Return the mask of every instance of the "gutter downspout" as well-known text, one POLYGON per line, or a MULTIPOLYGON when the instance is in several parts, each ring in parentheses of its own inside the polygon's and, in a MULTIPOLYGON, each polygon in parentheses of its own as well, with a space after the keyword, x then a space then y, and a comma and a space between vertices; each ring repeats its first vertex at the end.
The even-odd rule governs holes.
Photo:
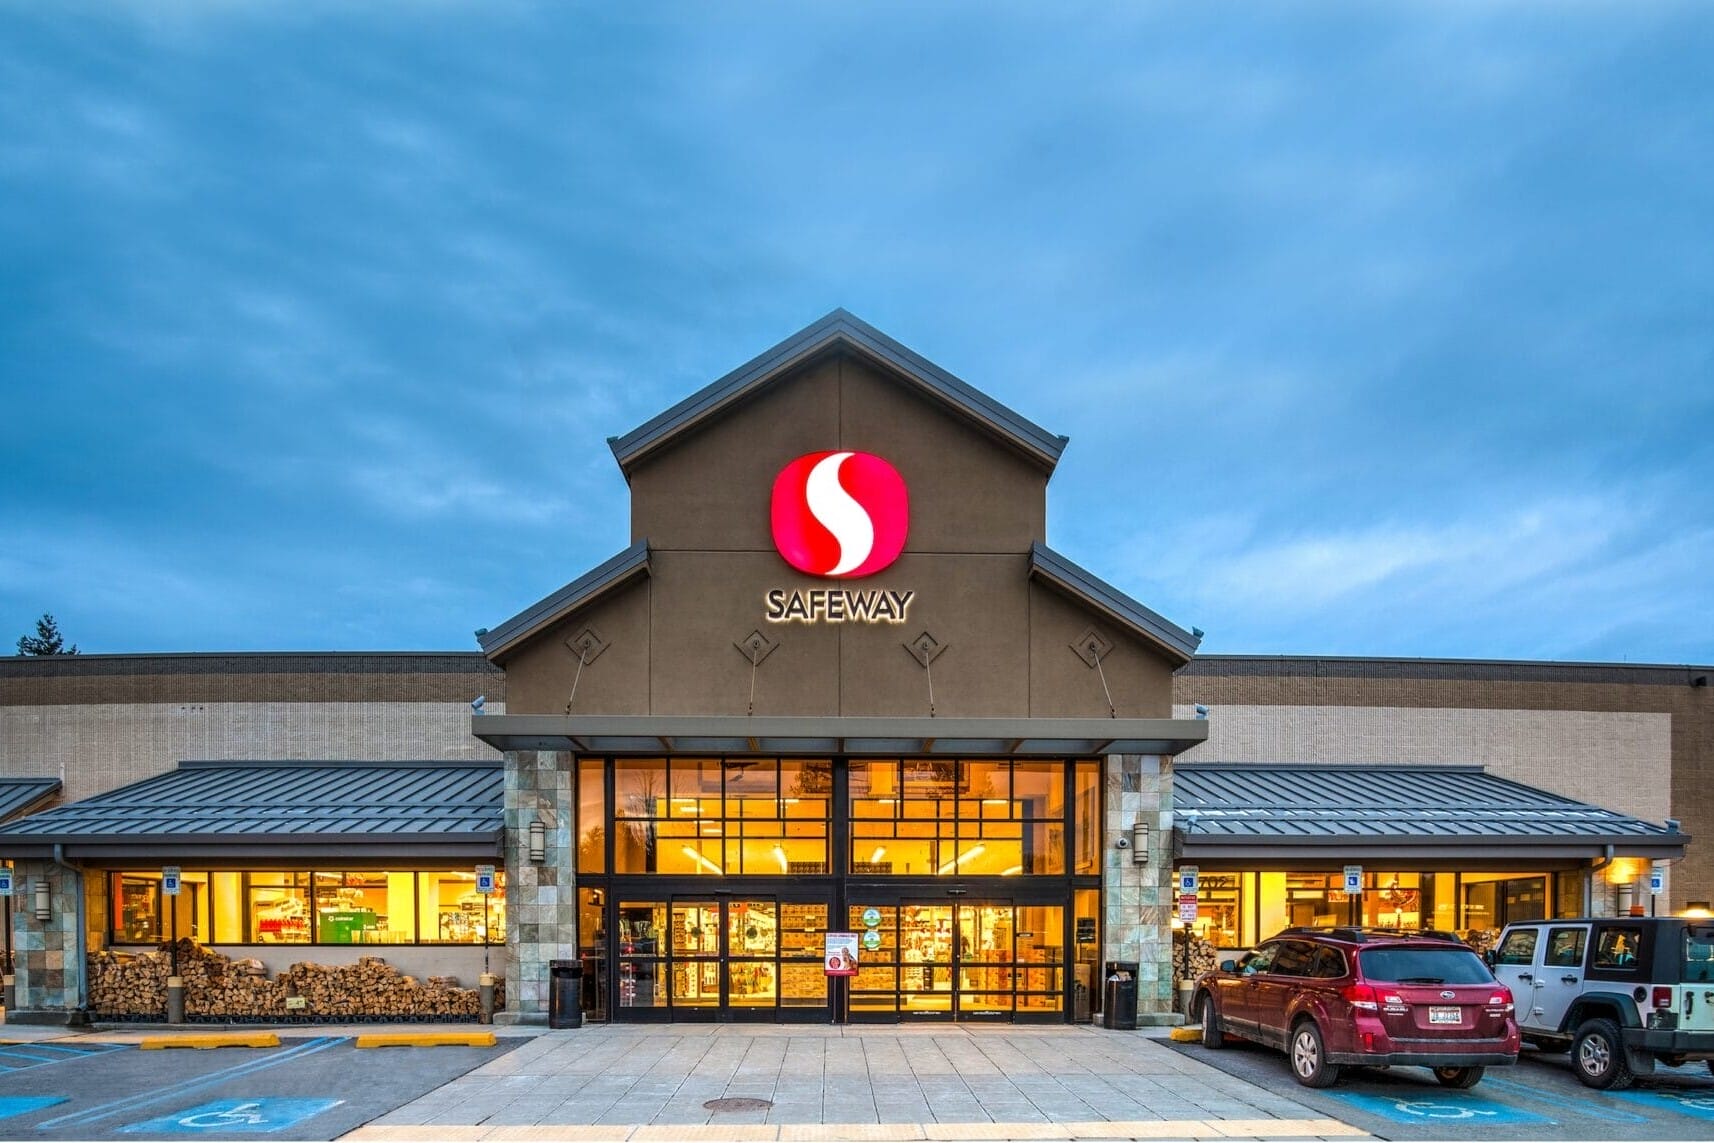
POLYGON ((84 867, 66 859, 62 842, 53 845, 53 858, 56 864, 76 874, 75 915, 75 940, 77 992, 77 1005, 69 1023, 80 1024, 87 1022, 88 998, 87 964, 86 891, 84 877, 86 871, 84 867))
POLYGON ((1589 867, 1589 877, 1584 887, 1583 916, 1588 917, 1593 915, 1594 901, 1593 901, 1596 876, 1600 871, 1612 864, 1615 858, 1616 848, 1613 844, 1608 844, 1603 847, 1604 851, 1604 856, 1589 867))

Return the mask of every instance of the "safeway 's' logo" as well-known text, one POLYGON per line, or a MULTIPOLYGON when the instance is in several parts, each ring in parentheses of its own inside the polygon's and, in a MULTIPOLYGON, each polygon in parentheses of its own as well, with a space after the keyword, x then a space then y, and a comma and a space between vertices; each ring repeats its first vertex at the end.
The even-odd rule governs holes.
POLYGON ((777 550, 790 565, 811 575, 845 578, 868 576, 888 567, 902 552, 908 529, 908 494, 902 477, 890 463, 870 453, 828 450, 799 457, 784 468, 774 482, 771 506, 772 533, 777 550))

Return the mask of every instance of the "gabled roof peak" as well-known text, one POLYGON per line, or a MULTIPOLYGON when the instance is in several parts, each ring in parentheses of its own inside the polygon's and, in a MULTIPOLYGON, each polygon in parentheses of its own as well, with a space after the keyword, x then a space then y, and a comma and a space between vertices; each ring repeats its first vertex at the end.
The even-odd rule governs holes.
POLYGON ((626 478, 645 457, 772 382, 786 371, 836 346, 844 345, 885 366, 891 374, 982 427, 1051 473, 1069 438, 1052 434, 841 308, 832 312, 624 435, 609 439, 609 444, 626 478))

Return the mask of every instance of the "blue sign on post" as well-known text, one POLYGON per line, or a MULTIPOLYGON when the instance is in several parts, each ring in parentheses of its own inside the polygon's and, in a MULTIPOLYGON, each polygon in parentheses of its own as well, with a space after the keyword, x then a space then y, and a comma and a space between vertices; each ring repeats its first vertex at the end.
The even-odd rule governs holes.
POLYGON ((0 897, 9 897, 13 895, 13 870, 9 867, 0 867, 0 897))
POLYGON ((181 877, 181 867, 172 866, 163 868, 161 890, 164 895, 175 896, 180 893, 181 877))
POLYGON ((237 1133, 267 1133, 287 1128, 344 1102, 340 1100, 322 1099, 263 1098, 248 1100, 224 1100, 208 1103, 121 1128, 123 1133, 161 1133, 166 1134, 203 1133, 222 1138, 237 1133))
POLYGON ((1199 866, 1182 866, 1179 871, 1179 895, 1196 895, 1199 891, 1199 866))
POLYGON ((1663 892, 1664 886, 1664 873, 1660 868, 1656 867, 1651 870, 1649 881, 1650 894, 1657 895, 1663 892))
POLYGON ((480 894, 493 894, 496 888, 495 877, 495 866, 486 864, 476 866, 476 891, 480 894))
POLYGON ((1346 865, 1343 870, 1344 878, 1344 893, 1360 896, 1363 892, 1363 874, 1361 865, 1346 865))

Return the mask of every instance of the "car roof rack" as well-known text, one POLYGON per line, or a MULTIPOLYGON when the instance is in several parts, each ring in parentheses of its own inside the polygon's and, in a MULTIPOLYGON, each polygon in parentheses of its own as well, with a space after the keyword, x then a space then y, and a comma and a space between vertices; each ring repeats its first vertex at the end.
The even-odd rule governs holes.
POLYGON ((1376 940, 1385 940, 1406 938, 1434 940, 1461 944, 1465 943, 1454 933, 1442 930, 1426 929, 1421 930, 1368 926, 1292 926, 1282 930, 1278 935, 1319 935, 1361 944, 1376 940))

